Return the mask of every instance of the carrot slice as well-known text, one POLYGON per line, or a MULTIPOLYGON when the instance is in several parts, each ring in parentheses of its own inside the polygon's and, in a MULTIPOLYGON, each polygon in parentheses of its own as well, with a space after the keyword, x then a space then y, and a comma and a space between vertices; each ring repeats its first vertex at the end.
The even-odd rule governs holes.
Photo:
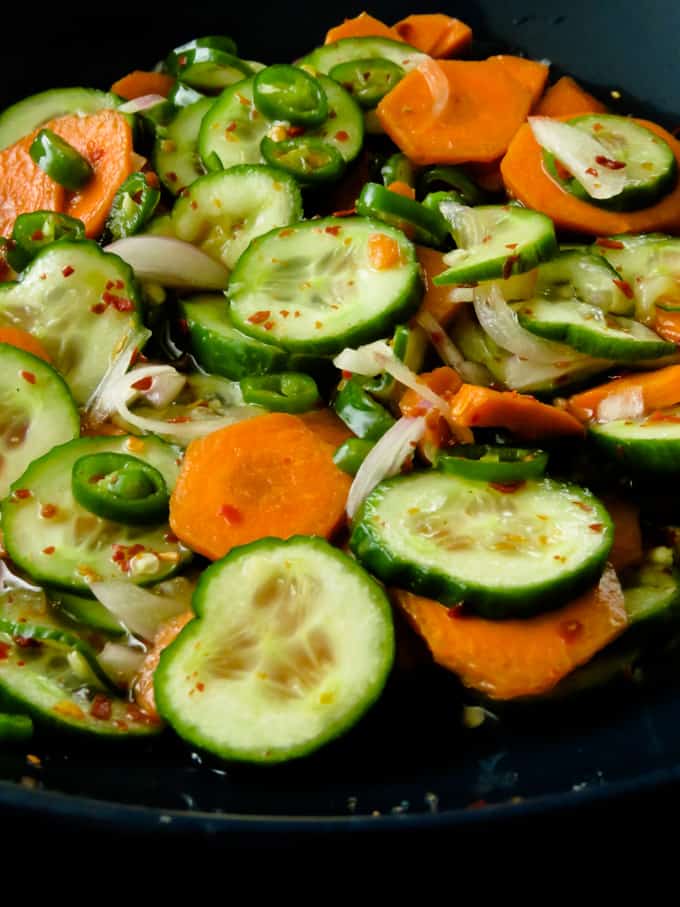
POLYGON ((138 70, 134 70, 114 83, 111 87, 111 91, 127 100, 131 100, 149 94, 156 94, 166 97, 176 81, 173 77, 165 73, 138 70))
POLYGON ((445 286, 438 286, 433 283, 434 278, 447 269, 447 265, 443 261, 444 253, 422 246, 416 246, 416 252, 424 281, 425 291, 419 311, 429 313, 443 326, 449 324, 461 307, 468 304, 453 302, 451 298, 454 289, 451 285, 445 286))
POLYGON ((504 64, 494 60, 478 61, 447 61, 429 62, 427 75, 419 69, 412 70, 382 99, 377 108, 377 115, 386 133, 413 162, 420 165, 477 162, 491 163, 501 157, 529 112, 531 105, 531 95, 525 86, 508 73, 504 64))
POLYGON ((564 76, 553 85, 549 87, 535 109, 535 115, 552 117, 569 116, 591 113, 607 113, 607 107, 579 86, 577 82, 570 76, 564 76))
POLYGON ((575 668, 587 662, 599 651, 615 639, 626 629, 628 622, 621 586, 612 567, 608 566, 601 577, 599 584, 561 609, 527 619, 495 621, 464 615, 459 608, 449 609, 437 602, 400 590, 395 590, 394 597, 406 614, 415 630, 425 639, 436 662, 459 675, 463 683, 493 699, 506 700, 546 693, 575 668))
POLYGON ((221 557, 234 547, 268 536, 285 539, 297 534, 330 537, 342 520, 351 479, 333 463, 331 446, 322 440, 297 417, 281 413, 271 413, 226 427, 189 444, 170 504, 170 524, 174 533, 194 550, 213 559, 221 557))
POLYGON ((13 145, 0 152, 0 235, 10 236, 16 218, 21 214, 39 210, 63 211, 65 202, 65 190, 52 180, 34 163, 29 154, 29 150, 36 133, 23 138, 13 145))
POLYGON ((52 121, 46 125, 67 141, 90 162, 94 172, 93 178, 79 191, 69 195, 65 213, 84 221, 87 237, 97 237, 103 228, 117 189, 133 171, 133 150, 131 129, 124 115, 112 110, 102 110, 87 116, 65 116, 52 121))
POLYGON ((453 56, 468 47, 472 40, 472 29, 462 21, 441 13, 432 14, 417 14, 411 15, 397 22, 393 27, 403 41, 431 56, 439 58, 453 56))
POLYGON ((535 440, 552 436, 575 435, 583 435, 584 429, 580 422, 569 413, 554 406, 540 402, 534 397, 514 391, 499 391, 464 383, 451 402, 451 410, 454 420, 463 426, 474 427, 504 427, 526 440, 535 440))
POLYGON ((299 417, 310 430, 319 438, 330 445, 334 450, 348 439, 355 437, 353 433, 337 415, 332 409, 324 408, 300 414, 299 417))
POLYGON ((532 107, 537 103, 543 93, 549 72, 549 66, 538 61, 511 55, 499 55, 489 58, 503 67, 505 71, 523 85, 530 93, 532 107))
MULTIPOLYGON (((462 385, 462 380, 455 370, 447 366, 442 366, 428 373, 423 373, 418 376, 418 380, 437 393, 447 401, 453 398, 462 385)), ((405 391, 400 400, 399 405, 401 411, 404 416, 415 417, 424 415, 432 409, 432 405, 429 401, 425 400, 414 390, 409 388, 405 391)))
POLYGON ((135 701, 144 713, 155 718, 159 717, 156 709, 154 691, 154 674, 159 663, 161 654, 174 640, 187 623, 195 616, 189 611, 173 618, 162 624, 153 641, 152 647, 148 650, 133 686, 135 701))
POLYGON ((598 407, 608 397, 621 394, 636 389, 640 389, 646 413, 659 409, 663 409, 680 403, 680 365, 675 365, 649 372, 639 373, 616 379, 572 396, 568 400, 569 410, 583 422, 596 418, 598 407))
POLYGON ((609 561, 617 572, 640 563, 643 557, 642 537, 639 516, 639 508, 629 501, 617 496, 605 496, 601 497, 614 524, 614 541, 609 557, 609 561))
POLYGON ((657 307, 653 326, 655 331, 665 340, 676 344, 680 344, 680 312, 665 311, 657 307))
POLYGON ((36 338, 27 331, 11 326, 0 327, 0 343, 4 343, 15 347, 30 353, 50 364, 51 360, 49 355, 37 338, 36 338))
POLYGON ((327 33, 324 44, 328 44, 345 38, 368 37, 382 37, 400 41, 404 41, 395 29, 389 26, 365 12, 361 12, 357 17, 344 20, 342 24, 330 29, 327 33))
MULTIPOLYGON (((660 231, 680 234, 680 180, 671 192, 653 206, 633 212, 610 212, 575 197, 562 189, 543 169, 542 150, 536 141, 529 125, 524 124, 513 139, 501 164, 501 170, 507 191, 528 207, 542 212, 553 220, 556 227, 571 231, 599 236, 660 231)), ((680 142, 664 129, 653 122, 638 119, 633 121, 649 129, 668 143, 680 165, 680 142)))

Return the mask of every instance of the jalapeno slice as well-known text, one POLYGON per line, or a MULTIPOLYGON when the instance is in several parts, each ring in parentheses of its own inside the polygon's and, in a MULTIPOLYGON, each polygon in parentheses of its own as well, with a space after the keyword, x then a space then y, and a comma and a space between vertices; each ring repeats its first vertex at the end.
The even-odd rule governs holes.
POLYGON ((358 438, 373 441, 377 440, 394 425, 395 420, 386 408, 379 403, 366 391, 358 378, 352 377, 341 385, 334 400, 333 406, 338 416, 358 438))
POLYGON ((113 239, 121 239, 138 233, 152 217, 160 198, 160 190, 157 185, 147 182, 147 177, 144 173, 135 172, 122 183, 115 195, 107 223, 107 227, 113 239))
POLYGON ((320 126, 328 117, 328 103, 326 93, 318 80, 303 69, 287 64, 275 64, 262 70, 256 75, 253 85, 253 98, 258 111, 271 120, 283 120, 295 125, 308 126, 320 126))
POLYGON ((321 401, 316 382, 309 375, 293 372, 285 372, 258 376, 251 376, 241 380, 240 385, 244 401, 250 404, 259 405, 270 411, 292 413, 302 413, 312 409, 321 401))
POLYGON ((327 74, 352 95, 359 105, 365 109, 373 109, 379 102, 405 75, 405 70, 387 58, 370 58, 346 61, 335 66, 327 74))
POLYGON ((439 214, 441 214, 440 206, 442 202, 446 202, 456 204, 465 204, 461 195, 455 191, 437 191, 428 193, 422 201, 421 204, 426 208, 439 214))
POLYGON ((454 166, 435 166, 422 171, 419 177, 419 194, 424 195, 432 191, 443 190, 447 191, 454 190, 461 196, 464 204, 472 206, 485 203, 488 197, 461 168, 454 166))
POLYGON ((341 155, 335 147, 320 139, 310 136, 300 136, 277 142, 265 135, 260 145, 261 154, 268 164, 283 170, 295 177, 301 184, 308 185, 328 182, 338 179, 344 170, 345 164, 341 155))
POLYGON ((35 164, 53 180, 68 189, 74 191, 83 187, 93 177, 93 171, 89 162, 72 146, 62 138, 51 130, 47 129, 41 129, 30 146, 29 153, 35 164))
POLYGON ((435 467, 443 472, 471 479, 500 483, 511 483, 541 478, 545 471, 548 460, 548 453, 543 450, 484 445, 462 445, 438 456, 435 467))
POLYGON ((351 476, 355 476, 364 460, 375 445, 375 442, 367 439, 351 438, 342 443, 336 450, 333 457, 334 461, 339 468, 351 476))
POLYGON ((169 494, 163 475, 147 462, 129 455, 110 452, 83 456, 74 463, 72 471, 72 491, 76 501, 89 511, 100 517, 122 523, 143 524, 159 523, 168 518, 169 494))
POLYGON ((238 51, 236 43, 231 37, 222 35, 223 36, 205 36, 194 39, 175 48, 167 57, 165 63, 166 68, 172 75, 178 75, 179 70, 186 64, 186 54, 200 47, 208 48, 235 56, 237 55, 238 51))
POLYGON ((7 247, 6 258, 11 267, 18 272, 26 268, 44 246, 63 238, 75 240, 85 239, 85 228, 82 221, 64 214, 50 211, 38 211, 19 215, 15 221, 10 242, 7 247))
POLYGON ((449 237, 448 224, 438 210, 434 211, 417 202, 391 191, 376 183, 365 183, 356 205, 357 213, 363 216, 380 220, 403 231, 408 238, 418 243, 439 248, 445 245, 449 237))
POLYGON ((398 152, 390 156, 381 168, 380 172, 384 185, 388 187, 395 182, 400 182, 412 187, 415 187, 416 172, 416 168, 406 155, 401 152, 398 152))
POLYGON ((253 70, 247 63, 229 52, 206 46, 198 46, 182 52, 176 56, 173 74, 182 81, 191 87, 210 94, 218 93, 226 87, 251 75, 253 70))

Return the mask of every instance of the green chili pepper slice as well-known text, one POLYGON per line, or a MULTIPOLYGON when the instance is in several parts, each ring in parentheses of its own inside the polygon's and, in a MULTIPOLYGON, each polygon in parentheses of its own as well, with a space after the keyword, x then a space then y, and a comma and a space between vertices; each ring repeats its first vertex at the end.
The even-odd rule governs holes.
POLYGON ((399 152, 390 156, 381 168, 380 173, 384 184, 387 188, 394 182, 400 182, 413 187, 415 186, 416 174, 416 168, 405 154, 399 152))
POLYGON ((303 185, 309 185, 328 182, 338 179, 344 171, 345 163, 339 151, 332 145, 312 136, 300 136, 277 142, 265 135, 260 144, 260 151, 267 163, 285 171, 293 176, 303 185))
POLYGON ((510 483, 541 478, 545 471, 548 460, 548 453, 542 450, 492 446, 488 445, 462 445, 436 457, 436 468, 444 472, 467 478, 500 483, 510 483))
POLYGON ((333 460, 339 468, 351 476, 355 476, 366 457, 375 445, 375 442, 368 439, 350 438, 338 447, 334 453, 333 460))
POLYGON ((168 94, 167 99, 175 108, 183 108, 204 99, 205 95, 186 84, 178 80, 173 86, 168 94))
POLYGON ((439 248, 443 247, 449 239, 449 231, 447 222, 439 212, 425 207, 420 203, 391 191, 376 183, 365 183, 356 205, 357 213, 363 216, 380 220, 403 231, 408 238, 418 243, 439 248))
POLYGON ((328 72, 329 76, 341 85, 344 89, 349 92, 363 109, 373 109, 379 102, 405 75, 405 71, 402 67, 387 59, 378 57, 346 61, 335 66, 328 72))
POLYGON ((435 166, 422 171, 419 176, 419 195, 423 196, 432 191, 441 190, 449 191, 454 190, 460 195, 464 204, 472 206, 486 203, 488 195, 476 185, 472 179, 460 168, 455 166, 435 166))
POLYGON ((59 239, 81 240, 85 238, 85 228, 82 221, 64 214, 51 211, 37 211, 19 215, 14 224, 12 235, 7 247, 6 256, 8 262, 15 271, 22 271, 35 257, 42 248, 59 239))
POLYGON ((151 219, 159 202, 161 193, 159 188, 149 183, 144 173, 136 172, 126 179, 119 188, 114 197, 107 223, 107 228, 113 239, 121 239, 138 233, 151 219))
POLYGON ((248 377, 241 380, 240 385, 244 400, 248 404, 259 405, 270 411, 292 413, 301 413, 313 409, 320 401, 319 391, 313 378, 303 373, 287 372, 248 377))
POLYGON ((218 93, 224 88, 253 74, 251 67, 244 61, 228 52, 205 46, 198 46, 192 49, 181 52, 176 59, 176 66, 173 74, 191 87, 210 94, 218 93))
POLYGON ((29 151, 30 156, 36 165, 48 175, 51 179, 68 189, 74 191, 83 187, 93 177, 93 170, 89 162, 71 145, 51 130, 47 129, 41 129, 31 145, 29 151))
POLYGON ((199 47, 203 47, 222 52, 233 56, 237 55, 238 51, 236 43, 230 36, 207 36, 196 38, 177 47, 167 56, 165 63, 165 68, 173 75, 178 75, 179 71, 187 62, 181 58, 186 57, 187 53, 192 51, 199 47))
POLYGON ((388 430, 394 425, 395 421, 387 409, 375 400, 366 391, 358 378, 352 377, 340 386, 334 401, 333 406, 337 414, 347 426, 358 438, 376 441, 388 430))
POLYGON ((116 453, 101 453, 81 457, 74 463, 71 479, 73 495, 79 504, 98 516, 123 523, 142 524, 160 523, 167 518, 169 506, 169 493, 164 479, 160 472, 148 463, 132 456, 116 453))
POLYGON ((446 202, 456 204, 465 204, 461 195, 455 191, 435 191, 427 194, 421 203, 425 207, 441 215, 440 206, 442 202, 446 202))
POLYGON ((275 64, 264 69, 257 73, 253 85, 253 97, 256 108, 266 117, 273 120, 283 120, 295 125, 306 126, 319 126, 328 118, 328 103, 325 91, 319 81, 303 69, 287 64, 275 64))
POLYGON ((20 742, 25 741, 31 738, 33 734, 33 723, 30 717, 25 715, 0 713, 0 741, 5 742, 20 742))

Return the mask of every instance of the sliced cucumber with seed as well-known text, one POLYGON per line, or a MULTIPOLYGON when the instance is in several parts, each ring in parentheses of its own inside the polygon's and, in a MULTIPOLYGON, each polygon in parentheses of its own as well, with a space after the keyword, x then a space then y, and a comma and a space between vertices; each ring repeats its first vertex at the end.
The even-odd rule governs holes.
POLYGON ((231 315, 236 329, 264 342, 272 342, 289 351, 327 355, 337 353, 343 348, 384 337, 396 323, 404 320, 416 311, 422 290, 419 268, 414 248, 401 232, 380 223, 356 217, 306 221, 265 235, 253 241, 232 272, 227 294, 231 302, 231 315), (390 250, 387 262, 382 256, 382 248, 390 250))
POLYGON ((405 588, 450 605, 459 603, 489 619, 523 617, 559 606, 598 580, 612 545, 613 527, 606 509, 590 492, 577 486, 545 479, 505 486, 432 471, 384 481, 367 498, 354 521, 350 547, 362 564, 385 583, 405 588))
POLYGON ((11 484, 23 473, 30 463, 56 446, 77 437, 80 432, 80 422, 78 410, 64 381, 59 374, 42 360, 13 346, 0 343, 0 498, 5 498, 11 484))
POLYGON ((169 532, 167 524, 155 526, 128 526, 95 516, 76 503, 71 491, 70 475, 74 463, 84 455, 107 452, 130 454, 148 462, 161 472, 169 490, 173 489, 179 469, 179 455, 177 449, 153 436, 141 438, 120 436, 81 438, 55 448, 44 456, 34 461, 13 486, 2 506, 2 521, 5 545, 13 561, 36 581, 83 594, 89 593, 89 583, 97 579, 124 579, 141 585, 158 582, 176 572, 191 554, 169 532))
POLYGON ((225 759, 259 763, 274 763, 304 756, 346 731, 361 717, 381 693, 394 657, 394 638, 389 602, 379 584, 351 559, 321 539, 295 537, 287 541, 264 539, 236 549, 203 572, 192 601, 197 615, 163 653, 154 680, 157 707, 178 734, 191 744, 225 759))
POLYGON ((567 300, 574 299, 597 306, 605 312, 620 315, 634 315, 635 304, 631 294, 626 295, 621 288, 622 282, 619 274, 604 257, 587 250, 568 249, 560 251, 556 257, 539 265, 533 294, 555 300, 567 300))
POLYGON ((195 245, 230 269, 234 267, 239 257, 254 238, 278 227, 284 227, 302 218, 302 206, 300 192, 295 180, 284 172, 262 165, 244 165, 198 178, 174 205, 172 212, 172 230, 177 238, 195 245))
POLYGON ((593 444, 612 460, 624 468, 636 472, 666 475, 680 473, 680 406, 654 413, 638 420, 620 419, 590 426, 589 437, 593 444))
POLYGON ((172 193, 176 195, 189 186, 199 177, 206 172, 198 152, 198 138, 203 119, 214 103, 214 98, 204 98, 180 109, 171 122, 156 139, 153 155, 154 167, 165 187, 172 193))
POLYGON ((408 44, 386 38, 370 37, 345 38, 323 45, 297 61, 296 65, 313 70, 318 73, 330 73, 332 69, 342 64, 360 60, 362 61, 380 59, 392 62, 408 73, 430 57, 408 44))

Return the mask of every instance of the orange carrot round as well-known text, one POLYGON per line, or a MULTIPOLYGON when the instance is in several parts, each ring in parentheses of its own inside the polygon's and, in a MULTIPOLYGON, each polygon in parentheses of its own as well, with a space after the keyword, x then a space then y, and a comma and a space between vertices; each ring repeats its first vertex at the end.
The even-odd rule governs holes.
POLYGON ((621 588, 614 569, 607 566, 598 585, 562 608, 529 619, 493 621, 466 615, 458 609, 449 609, 437 602, 398 589, 393 595, 415 629, 426 641, 436 662, 459 675, 464 684, 495 700, 508 700, 547 693, 563 678, 577 667, 585 663, 626 629, 628 622, 621 588))
POLYGON ((111 91, 127 100, 131 100, 145 95, 156 94, 166 98, 176 79, 166 73, 138 70, 134 70, 114 83, 111 87, 111 91))
POLYGON ((535 109, 535 115, 552 117, 569 116, 591 113, 607 113, 607 107, 590 94, 581 88, 571 76, 564 76, 553 85, 549 87, 535 109))
POLYGON ((334 450, 348 439, 355 437, 353 433, 337 415, 332 409, 323 408, 302 413, 298 416, 310 430, 322 440, 330 445, 334 450))
POLYGON ((25 330, 11 326, 2 326, 0 329, 0 343, 4 343, 15 347, 30 353, 50 364, 51 360, 49 355, 38 339, 25 330))
MULTIPOLYGON (((558 228, 599 236, 660 231, 680 233, 680 180, 673 190, 656 204, 642 210, 629 212, 610 212, 573 196, 561 188, 544 170, 542 150, 536 141, 529 125, 525 124, 517 132, 501 164, 501 170, 507 191, 525 205, 549 216, 558 228)), ((680 142, 657 124, 643 120, 633 120, 667 141, 680 165, 680 142)))
POLYGON ((680 404, 680 365, 675 365, 648 372, 643 372, 616 379, 577 394, 571 396, 568 401, 569 409, 580 420, 586 422, 596 417, 599 405, 608 397, 638 389, 642 395, 643 404, 646 413, 680 404))
POLYGON ((568 412, 551 405, 543 403, 531 396, 513 391, 500 391, 468 384, 464 384, 451 400, 451 412, 454 420, 461 425, 469 427, 504 427, 516 434, 520 438, 531 441, 554 436, 572 435, 583 436, 584 430, 580 422, 568 412))
POLYGON ((328 44, 345 38, 368 37, 382 37, 399 41, 403 40, 395 29, 365 12, 363 12, 354 18, 346 19, 339 25, 328 30, 324 43, 328 44))
POLYGON ((454 56, 468 47, 472 40, 472 31, 469 26, 460 20, 441 13, 432 14, 417 14, 411 15, 397 22, 393 28, 402 40, 426 54, 437 58, 454 56))
POLYGON ((512 55, 498 55, 489 58, 490 61, 494 61, 519 82, 529 91, 531 99, 532 108, 540 98, 543 93, 549 72, 549 65, 529 59, 512 55))
POLYGON ((331 446, 320 438, 298 417, 281 413, 271 413, 226 427, 189 444, 170 504, 170 524, 174 533, 194 550, 213 559, 223 556, 234 547, 265 537, 287 538, 298 534, 330 537, 342 521, 351 478, 334 465, 331 446))
POLYGON ((39 210, 64 211, 65 193, 63 187, 53 181, 34 163, 29 154, 29 149, 36 134, 32 134, 23 138, 18 142, 0 152, 0 236, 10 237, 17 216, 39 210))

